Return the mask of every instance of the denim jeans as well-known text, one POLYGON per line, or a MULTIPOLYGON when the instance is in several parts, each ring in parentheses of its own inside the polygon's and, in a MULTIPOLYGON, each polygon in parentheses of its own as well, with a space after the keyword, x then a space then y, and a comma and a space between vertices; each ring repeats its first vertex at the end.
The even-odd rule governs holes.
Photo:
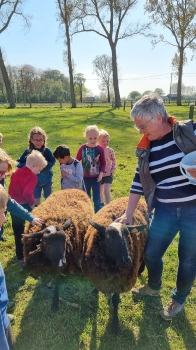
POLYGON ((44 194, 44 198, 46 199, 52 192, 52 182, 48 182, 50 183, 47 183, 41 186, 40 185, 36 185, 34 192, 34 195, 35 199, 41 198, 41 193, 43 188, 44 194))
POLYGON ((89 197, 91 198, 91 188, 92 190, 93 195, 94 209, 95 213, 100 210, 100 182, 97 182, 97 178, 90 178, 84 177, 84 182, 86 189, 86 191, 89 197))
POLYGON ((145 249, 146 260, 146 264, 148 271, 148 284, 153 289, 160 289, 161 285, 161 280, 163 268, 163 262, 162 257, 170 244, 179 231, 178 256, 178 262, 176 286, 172 293, 172 298, 181 304, 185 302, 186 298, 189 294, 195 278, 196 270, 196 204, 190 205, 188 202, 186 206, 175 208, 167 207, 166 205, 158 204, 155 210, 155 212, 150 225, 148 237, 145 249))

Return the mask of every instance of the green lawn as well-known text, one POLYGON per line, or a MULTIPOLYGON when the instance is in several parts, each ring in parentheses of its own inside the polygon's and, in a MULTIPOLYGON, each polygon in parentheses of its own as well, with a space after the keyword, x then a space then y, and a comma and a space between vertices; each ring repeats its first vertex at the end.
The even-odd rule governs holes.
MULTIPOLYGON (((14 312, 16 320, 13 330, 16 341, 16 350, 118 350, 143 349, 147 350, 194 349, 196 342, 196 320, 195 316, 196 286, 194 287, 186 305, 186 309, 176 318, 170 322, 163 321, 159 315, 159 311, 168 300, 172 289, 174 287, 177 264, 177 238, 172 244, 165 257, 165 264, 161 296, 155 299, 148 297, 142 300, 132 296, 130 292, 122 295, 119 310, 119 315, 121 331, 118 336, 114 336, 111 332, 112 307, 110 297, 100 294, 97 299, 91 295, 92 285, 81 276, 64 276, 65 282, 60 288, 60 297, 79 305, 79 309, 71 306, 62 301, 59 306, 59 313, 52 313, 50 309, 53 290, 46 287, 52 276, 46 275, 41 277, 25 272, 20 274, 14 251, 14 241, 9 219, 6 224, 5 236, 9 240, 5 243, 0 243, 1 255, 1 261, 5 271, 9 296, 16 301, 16 307, 14 312)), ((72 153, 74 157, 80 145, 84 142, 83 133, 86 126, 90 124, 97 124, 99 128, 104 128, 110 133, 111 139, 110 145, 115 150, 117 161, 117 168, 112 188, 112 199, 128 195, 136 164, 135 147, 140 138, 139 134, 133 127, 133 123, 129 117, 129 111, 126 106, 126 111, 109 108, 81 108, 73 109, 67 108, 49 107, 47 108, 18 108, 14 110, 0 108, 0 131, 4 135, 2 148, 6 150, 13 159, 17 159, 28 145, 27 136, 31 128, 36 125, 41 126, 46 132, 48 136, 48 145, 53 151, 57 145, 64 143, 70 147, 72 153)), ((175 115, 180 119, 188 119, 189 113, 189 106, 178 107, 172 106, 167 108, 171 115, 175 115)), ((53 190, 60 190, 60 180, 59 167, 57 163, 54 167, 54 177, 53 190)), ((146 281, 146 270, 140 282, 146 281)))

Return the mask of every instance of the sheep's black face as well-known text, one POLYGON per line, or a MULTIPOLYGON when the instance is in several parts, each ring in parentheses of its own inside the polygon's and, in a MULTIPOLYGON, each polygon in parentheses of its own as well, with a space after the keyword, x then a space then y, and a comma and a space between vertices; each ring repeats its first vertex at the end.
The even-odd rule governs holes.
POLYGON ((108 257, 115 263, 116 267, 123 268, 130 266, 132 262, 130 256, 129 251, 129 247, 128 236, 127 232, 123 230, 122 232, 117 229, 117 228, 110 226, 106 229, 105 234, 105 240, 104 244, 105 248, 105 251, 108 257))
POLYGON ((65 258, 66 252, 66 236, 64 231, 55 226, 49 226, 46 230, 44 234, 43 234, 41 246, 44 254, 48 259, 51 263, 54 268, 59 268, 65 266, 66 262, 66 256, 65 258))

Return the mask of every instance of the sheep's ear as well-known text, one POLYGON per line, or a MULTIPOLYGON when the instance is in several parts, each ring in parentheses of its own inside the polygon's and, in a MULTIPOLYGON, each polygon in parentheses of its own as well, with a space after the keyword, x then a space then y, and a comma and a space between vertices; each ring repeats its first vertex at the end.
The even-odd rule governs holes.
POLYGON ((105 230, 104 226, 101 225, 95 222, 90 219, 89 218, 89 223, 101 234, 105 234, 105 230))
POLYGON ((46 230, 38 232, 37 232, 29 234, 23 234, 23 237, 32 238, 40 238, 41 239, 45 231, 46 230))
POLYGON ((131 233, 132 230, 135 229, 139 232, 143 231, 147 226, 147 224, 145 225, 126 225, 126 226, 130 233, 131 233))
POLYGON ((63 228, 65 230, 70 227, 71 223, 72 223, 72 219, 70 218, 68 218, 65 222, 63 228))

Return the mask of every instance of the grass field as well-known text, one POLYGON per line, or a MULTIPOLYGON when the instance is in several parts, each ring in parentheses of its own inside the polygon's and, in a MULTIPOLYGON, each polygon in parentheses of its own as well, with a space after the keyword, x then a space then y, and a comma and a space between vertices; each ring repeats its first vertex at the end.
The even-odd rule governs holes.
MULTIPOLYGON (((112 307, 110 297, 101 294, 96 298, 92 296, 92 285, 81 276, 65 276, 65 283, 61 286, 60 293, 61 298, 78 304, 79 308, 68 305, 64 302, 60 302, 58 313, 51 313, 50 308, 53 290, 47 288, 47 283, 51 281, 51 275, 40 276, 30 275, 26 272, 18 272, 18 264, 15 256, 13 236, 9 214, 4 236, 8 239, 6 243, 0 243, 0 258, 5 271, 9 298, 16 300, 16 306, 14 312, 16 319, 13 329, 16 341, 16 350, 136 350, 144 350, 194 349, 196 342, 196 320, 195 316, 196 292, 196 286, 194 286, 186 304, 186 309, 177 317, 170 322, 163 321, 159 315, 159 311, 168 300, 172 289, 175 285, 175 280, 177 264, 177 244, 178 238, 173 242, 164 258, 165 263, 161 296, 154 299, 150 297, 140 299, 132 296, 131 292, 121 295, 121 302, 119 307, 120 331, 119 336, 114 336, 111 332, 112 307)), ((46 132, 48 136, 48 145, 53 151, 57 145, 64 143, 69 145, 73 156, 84 141, 83 132, 86 126, 90 124, 97 124, 99 128, 105 128, 111 135, 111 147, 115 150, 117 161, 117 168, 112 186, 112 199, 128 195, 132 177, 134 176, 136 162, 135 147, 140 138, 139 134, 133 127, 133 123, 129 117, 129 110, 114 110, 110 108, 81 108, 75 109, 54 107, 50 108, 23 108, 13 110, 0 108, 0 131, 4 135, 2 148, 6 150, 13 159, 17 159, 28 146, 27 136, 31 128, 36 125, 41 126, 46 132)), ((188 119, 189 111, 189 106, 178 107, 173 106, 168 108, 169 113, 180 119, 188 119)), ((58 163, 54 167, 54 176, 53 191, 60 189, 60 176, 58 163)), ((146 272, 138 283, 143 283, 146 279, 146 272)))

